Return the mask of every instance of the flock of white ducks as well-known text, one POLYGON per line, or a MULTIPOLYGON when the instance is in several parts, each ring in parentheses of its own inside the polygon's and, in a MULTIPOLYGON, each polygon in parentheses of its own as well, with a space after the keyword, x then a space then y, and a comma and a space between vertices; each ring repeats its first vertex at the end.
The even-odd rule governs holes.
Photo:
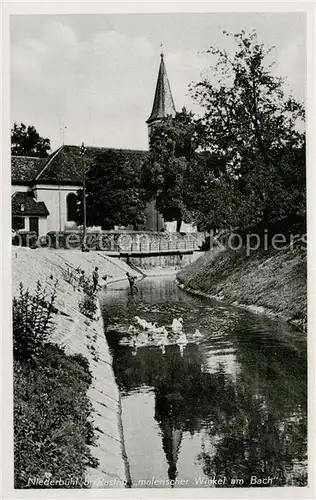
MULTIPOLYGON (((161 326, 159 327, 157 323, 152 323, 136 315, 134 318, 138 328, 134 325, 130 325, 128 329, 128 334, 132 336, 132 342, 133 350, 132 352, 135 356, 138 347, 153 343, 159 346, 164 355, 166 351, 166 347, 169 343, 176 344, 179 346, 181 357, 188 343, 187 335, 183 331, 183 318, 174 318, 171 326, 171 330, 167 330, 166 326, 161 326)), ((199 339, 203 337, 197 328, 192 336, 195 339, 199 339)))

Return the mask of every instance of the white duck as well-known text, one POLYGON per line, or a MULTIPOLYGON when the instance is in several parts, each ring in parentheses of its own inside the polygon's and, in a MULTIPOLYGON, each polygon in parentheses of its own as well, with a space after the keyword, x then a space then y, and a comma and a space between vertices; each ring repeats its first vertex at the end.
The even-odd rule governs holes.
POLYGON ((145 330, 148 330, 152 332, 155 332, 158 328, 158 326, 156 322, 154 323, 149 322, 137 316, 136 315, 134 319, 138 322, 137 323, 145 330))
POLYGON ((124 345, 129 346, 131 345, 131 343, 130 339, 126 338, 122 338, 119 343, 120 345, 124 345))
POLYGON ((143 331, 139 333, 137 337, 137 345, 140 346, 148 343, 148 333, 144 331, 143 331))
POLYGON ((135 335, 137 332, 137 330, 135 326, 134 325, 130 325, 128 329, 128 333, 132 335, 135 335))
POLYGON ((193 335, 191 336, 195 339, 198 339, 203 338, 203 334, 198 330, 200 329, 196 329, 193 335))
POLYGON ((183 320, 181 317, 178 319, 174 318, 171 326, 172 330, 172 331, 174 334, 178 334, 182 333, 183 327, 183 320))
POLYGON ((151 325, 151 324, 146 321, 147 320, 141 318, 137 316, 134 317, 134 318, 139 325, 140 326, 144 329, 148 329, 148 326, 151 325))
POLYGON ((163 327, 158 327, 157 323, 156 322, 154 323, 148 323, 148 336, 150 340, 153 340, 153 336, 154 334, 158 334, 162 333, 163 329, 163 327))
POLYGON ((166 338, 168 336, 168 332, 165 326, 161 326, 163 327, 159 327, 155 329, 155 333, 159 334, 163 334, 166 338))

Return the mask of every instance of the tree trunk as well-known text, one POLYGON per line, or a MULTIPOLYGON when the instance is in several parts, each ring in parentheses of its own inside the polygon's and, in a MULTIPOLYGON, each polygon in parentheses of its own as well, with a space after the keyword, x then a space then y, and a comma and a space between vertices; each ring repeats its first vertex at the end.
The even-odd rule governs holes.
POLYGON ((176 227, 176 231, 179 232, 180 232, 182 221, 182 219, 179 219, 175 222, 177 223, 176 227))

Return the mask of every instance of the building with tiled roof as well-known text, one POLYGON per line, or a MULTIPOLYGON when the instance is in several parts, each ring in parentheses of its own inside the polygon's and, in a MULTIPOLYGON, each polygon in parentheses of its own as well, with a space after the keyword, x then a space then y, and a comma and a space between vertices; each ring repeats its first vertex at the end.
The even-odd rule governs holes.
MULTIPOLYGON (((75 226, 74 222, 77 202, 76 194, 83 184, 83 168, 87 171, 96 156, 110 149, 116 151, 123 152, 134 159, 141 161, 146 157, 146 151, 107 148, 103 147, 86 147, 84 157, 84 168, 82 157, 80 153, 80 146, 70 145, 63 145, 46 158, 40 158, 12 156, 11 160, 12 182, 12 217, 13 229, 20 229, 22 225, 25 230, 35 230, 40 234, 45 234, 50 231, 61 231, 75 226)), ((162 119, 169 115, 174 116, 176 111, 164 62, 163 53, 161 58, 152 110, 147 122, 149 135, 153 127, 160 123, 162 119)), ((144 229, 160 231, 164 226, 164 222, 161 216, 156 210, 154 201, 148 204, 146 212, 147 220, 144 229)))
POLYGON ((49 215, 49 212, 44 202, 39 202, 33 197, 31 192, 17 192, 12 195, 12 209, 16 215, 21 216, 27 215, 30 216, 41 216, 45 217, 49 215))
POLYGON ((34 197, 31 191, 23 192, 16 191, 12 196, 12 225, 15 230, 23 230, 25 229, 39 233, 40 226, 45 225, 49 212, 44 202, 37 201, 34 197))
POLYGON ((87 172, 95 157, 109 150, 123 152, 131 157, 140 161, 146 156, 147 151, 114 149, 101 147, 85 147, 84 164, 83 162, 79 146, 71 145, 63 145, 45 159, 11 156, 12 182, 12 219, 13 229, 23 229, 36 231, 41 234, 45 234, 50 231, 61 231, 75 226, 76 199, 77 191, 83 187, 83 168, 87 172), (37 214, 38 218, 38 223, 34 220, 35 214, 28 213, 25 207, 32 207, 32 211, 41 207, 41 214, 37 214), (21 212, 18 200, 23 199, 24 210, 21 212), (28 197, 26 205, 24 195, 28 197))
POLYGON ((20 156, 11 156, 11 179, 13 185, 24 185, 34 178, 35 176, 40 170, 42 166, 46 159, 36 157, 20 156))
MULTIPOLYGON (((83 164, 79 146, 71 145, 63 145, 54 153, 49 157, 47 161, 42 164, 42 167, 34 178, 35 183, 63 184, 74 185, 81 185, 83 178, 83 164)), ((122 151, 129 156, 141 160, 145 157, 147 153, 146 151, 119 149, 100 147, 85 147, 84 159, 86 172, 88 170, 94 159, 98 155, 110 150, 119 152, 122 151)))

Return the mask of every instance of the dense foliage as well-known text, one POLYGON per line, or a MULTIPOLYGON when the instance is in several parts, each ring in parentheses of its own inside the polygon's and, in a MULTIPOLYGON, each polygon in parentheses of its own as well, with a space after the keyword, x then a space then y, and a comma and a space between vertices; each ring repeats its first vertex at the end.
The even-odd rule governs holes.
POLYGON ((195 160, 197 144, 197 137, 192 113, 188 113, 185 108, 174 117, 167 117, 162 124, 153 129, 150 139, 150 151, 142 170, 142 182, 145 187, 148 200, 155 198, 157 208, 167 221, 177 221, 177 228, 179 232, 182 220, 188 222, 192 219, 189 208, 192 197, 192 177, 196 167, 195 160))
POLYGON ((39 488, 40 484, 32 483, 34 479, 49 479, 51 487, 81 488, 84 484, 84 474, 87 466, 96 466, 97 462, 92 456, 87 445, 93 443, 93 429, 89 420, 91 412, 91 406, 86 394, 88 388, 91 381, 91 375, 87 365, 77 356, 67 356, 62 349, 52 344, 46 344, 41 347, 38 357, 32 365, 18 361, 14 361, 14 432, 15 488, 39 488), (80 482, 74 484, 74 477, 80 482))
MULTIPOLYGON (((95 158, 87 174, 86 187, 87 223, 90 226, 100 226, 104 229, 114 229, 114 225, 125 226, 132 225, 136 228, 138 224, 143 223, 145 210, 144 192, 141 186, 140 181, 141 160, 139 155, 129 152, 113 150, 108 150, 95 158)), ((82 213, 82 191, 79 191, 78 196, 79 203, 78 208, 77 222, 82 223, 83 218, 82 213)))
POLYGON ((55 292, 48 298, 39 282, 34 294, 20 286, 20 295, 13 300, 13 343, 14 365, 14 479, 16 488, 39 488, 44 486, 55 488, 84 488, 85 471, 87 466, 96 467, 99 463, 91 454, 88 445, 94 444, 94 435, 91 420, 91 406, 86 394, 92 380, 88 360, 79 354, 72 356, 66 355, 62 348, 48 342, 53 326, 55 292))
POLYGON ((156 197, 157 206, 167 220, 193 219, 201 229, 225 227, 242 229, 255 227, 259 230, 277 225, 283 220, 288 229, 294 220, 304 226, 305 216, 305 153, 304 108, 300 103, 284 93, 284 81, 274 75, 270 64, 272 48, 266 49, 258 40, 255 32, 247 34, 243 31, 234 35, 224 33, 233 40, 236 49, 230 53, 213 47, 206 51, 212 59, 209 74, 200 81, 190 86, 192 96, 202 107, 202 118, 196 118, 184 110, 174 118, 168 117, 154 130, 151 140, 151 150, 144 168, 143 178, 149 196, 156 197))
POLYGON ((96 297, 97 296, 88 294, 84 294, 84 295, 83 299, 79 302, 79 311, 83 314, 88 318, 94 321, 97 310, 96 297))
POLYGON ((25 290, 22 283, 20 285, 20 291, 19 296, 13 298, 13 349, 15 359, 23 359, 27 360, 31 357, 36 356, 38 350, 49 338, 53 330, 53 321, 52 316, 55 311, 54 304, 56 296, 55 288, 50 298, 47 298, 45 291, 40 282, 38 282, 34 296, 27 290, 25 290))
POLYGON ((244 227, 262 223, 266 227, 285 217, 303 215, 305 210, 305 137, 303 131, 304 111, 303 106, 292 98, 285 95, 283 88, 283 80, 273 75, 269 61, 271 49, 266 49, 259 43, 255 31, 248 35, 243 32, 233 35, 226 34, 236 42, 236 50, 233 55, 212 47, 207 51, 216 61, 211 68, 217 81, 213 84, 213 79, 206 78, 191 87, 193 96, 203 107, 204 115, 199 122, 201 141, 213 159, 217 158, 220 169, 204 182, 201 199, 202 203, 197 203, 198 213, 208 218, 215 201, 219 201, 219 209, 217 214, 223 225, 244 227), (220 203, 219 197, 225 202, 220 203))
POLYGON ((23 122, 18 126, 15 122, 12 130, 11 128, 11 154, 14 155, 20 156, 43 157, 47 157, 51 148, 49 139, 41 137, 37 131, 34 126, 26 126, 23 122))

